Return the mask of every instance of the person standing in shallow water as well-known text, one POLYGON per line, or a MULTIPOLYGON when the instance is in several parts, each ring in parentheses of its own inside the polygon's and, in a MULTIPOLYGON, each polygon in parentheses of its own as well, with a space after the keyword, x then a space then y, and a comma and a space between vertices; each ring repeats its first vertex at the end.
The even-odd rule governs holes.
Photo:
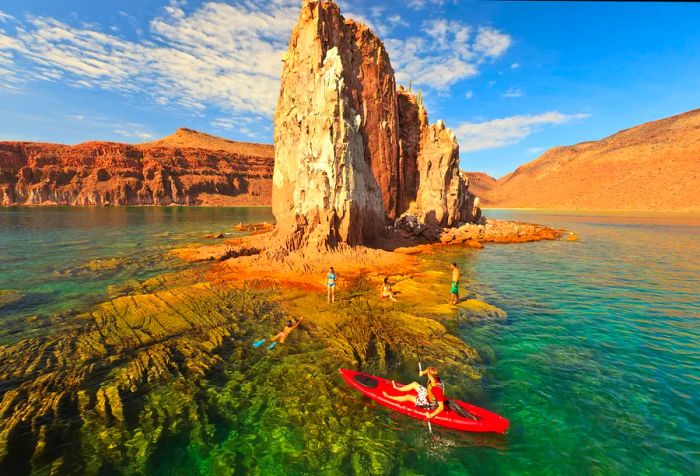
POLYGON ((328 303, 335 303, 335 289, 336 275, 333 267, 330 267, 327 276, 327 297, 328 303))
POLYGON ((451 293, 450 304, 456 305, 459 300, 459 288, 460 272, 457 264, 453 262, 451 265, 452 272, 451 293))

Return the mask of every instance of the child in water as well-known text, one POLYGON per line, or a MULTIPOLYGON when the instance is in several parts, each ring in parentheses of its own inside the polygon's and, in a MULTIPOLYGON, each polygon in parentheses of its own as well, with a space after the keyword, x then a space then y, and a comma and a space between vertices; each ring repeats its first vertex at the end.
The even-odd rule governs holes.
MULTIPOLYGON (((299 326, 303 320, 301 317, 295 324, 292 320, 287 321, 286 325, 284 329, 270 339, 273 342, 266 349, 270 350, 276 346, 278 342, 281 344, 285 343, 286 339, 288 338, 289 334, 299 326)), ((252 345, 257 348, 261 346, 265 343, 266 339, 261 339, 252 345)))

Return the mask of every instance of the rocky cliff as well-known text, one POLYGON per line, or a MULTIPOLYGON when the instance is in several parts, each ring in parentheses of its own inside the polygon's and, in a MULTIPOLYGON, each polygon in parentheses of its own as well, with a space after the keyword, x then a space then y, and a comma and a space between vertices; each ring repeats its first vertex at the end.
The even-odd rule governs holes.
POLYGON ((458 170, 459 149, 454 134, 440 122, 430 127, 425 109, 411 92, 396 88, 394 74, 387 51, 379 38, 366 26, 344 18, 335 2, 304 0, 299 20, 292 33, 289 48, 284 58, 281 88, 275 119, 275 167, 272 196, 273 210, 278 223, 278 234, 290 250, 306 246, 333 247, 339 243, 354 245, 369 243, 382 232, 385 225, 409 210, 420 221, 431 226, 450 226, 470 220, 473 216, 466 184, 458 170))
POLYGON ((0 142, 0 205, 195 205, 269 205, 273 162, 273 146, 237 143, 182 128, 173 135, 154 143, 137 145, 103 142, 90 142, 73 146, 41 143, 0 142))
POLYGON ((488 193, 497 185, 497 180, 493 177, 485 173, 479 172, 462 172, 466 180, 468 180, 469 186, 469 191, 475 195, 481 198, 481 203, 484 205, 488 205, 488 193))
POLYGON ((622 131, 599 141, 585 142, 574 146, 553 148, 534 161, 520 167, 515 171, 499 180, 494 188, 486 193, 489 205, 507 207, 660 211, 700 211, 700 109, 648 123, 622 131))

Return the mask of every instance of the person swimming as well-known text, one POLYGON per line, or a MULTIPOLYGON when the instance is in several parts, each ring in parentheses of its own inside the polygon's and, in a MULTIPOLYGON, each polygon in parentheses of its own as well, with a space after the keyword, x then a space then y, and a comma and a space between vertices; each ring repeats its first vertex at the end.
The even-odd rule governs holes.
POLYGON ((419 372, 419 376, 428 375, 428 381, 427 388, 416 382, 402 386, 398 386, 392 381, 393 388, 405 394, 396 396, 383 392, 384 397, 400 402, 413 402, 418 409, 425 410, 425 416, 429 419, 433 418, 445 410, 445 399, 442 381, 435 367, 429 367, 426 370, 419 372))
POLYGON ((335 303, 335 289, 336 275, 333 267, 330 267, 327 276, 327 299, 328 303, 335 303))
POLYGON ((394 302, 397 302, 397 300, 394 293, 388 277, 385 277, 380 296, 383 299, 389 299, 394 302))
MULTIPOLYGON (((266 348, 269 350, 275 347, 277 343, 284 344, 286 340, 293 331, 300 325, 304 318, 300 318, 295 324, 292 320, 288 320, 283 330, 281 331, 270 339, 273 342, 266 348)), ((253 344, 254 347, 260 347, 265 343, 266 339, 261 339, 253 344)))

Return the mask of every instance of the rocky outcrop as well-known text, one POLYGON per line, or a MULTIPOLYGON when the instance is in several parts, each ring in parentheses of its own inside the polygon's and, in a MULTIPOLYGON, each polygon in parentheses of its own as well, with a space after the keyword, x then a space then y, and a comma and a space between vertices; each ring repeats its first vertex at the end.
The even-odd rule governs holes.
POLYGON ((202 138, 211 137, 188 130, 181 130, 174 135, 155 144, 134 145, 105 142, 90 142, 73 146, 41 143, 0 142, 0 205, 202 205, 265 205, 269 203, 273 160, 272 146, 239 144, 221 139, 216 142, 202 142, 202 138), (181 141, 174 146, 168 141, 175 138, 181 141))
POLYGON ((493 177, 485 173, 479 172, 471 172, 463 171, 462 173, 466 181, 468 181, 469 187, 469 191, 480 198, 482 204, 488 204, 487 197, 488 193, 496 186, 497 180, 493 177))
POLYGON ((425 107, 418 100, 417 96, 399 86, 398 93, 400 161, 399 173, 404 186, 399 195, 399 205, 401 210, 407 210, 416 199, 418 190, 419 179, 418 166, 418 156, 421 149, 421 134, 428 126, 428 116, 425 107))
POLYGON ((401 88, 397 91, 389 57, 380 39, 366 26, 344 18, 335 2, 304 0, 300 17, 291 37, 289 49, 284 58, 281 90, 275 117, 275 167, 272 197, 274 213, 278 223, 278 234, 288 251, 306 246, 333 247, 340 243, 353 245, 370 243, 382 232, 384 225, 408 210, 414 203, 418 218, 436 225, 449 226, 469 219, 467 187, 458 170, 459 154, 455 136, 440 123, 429 127, 425 109, 413 94, 401 88))

